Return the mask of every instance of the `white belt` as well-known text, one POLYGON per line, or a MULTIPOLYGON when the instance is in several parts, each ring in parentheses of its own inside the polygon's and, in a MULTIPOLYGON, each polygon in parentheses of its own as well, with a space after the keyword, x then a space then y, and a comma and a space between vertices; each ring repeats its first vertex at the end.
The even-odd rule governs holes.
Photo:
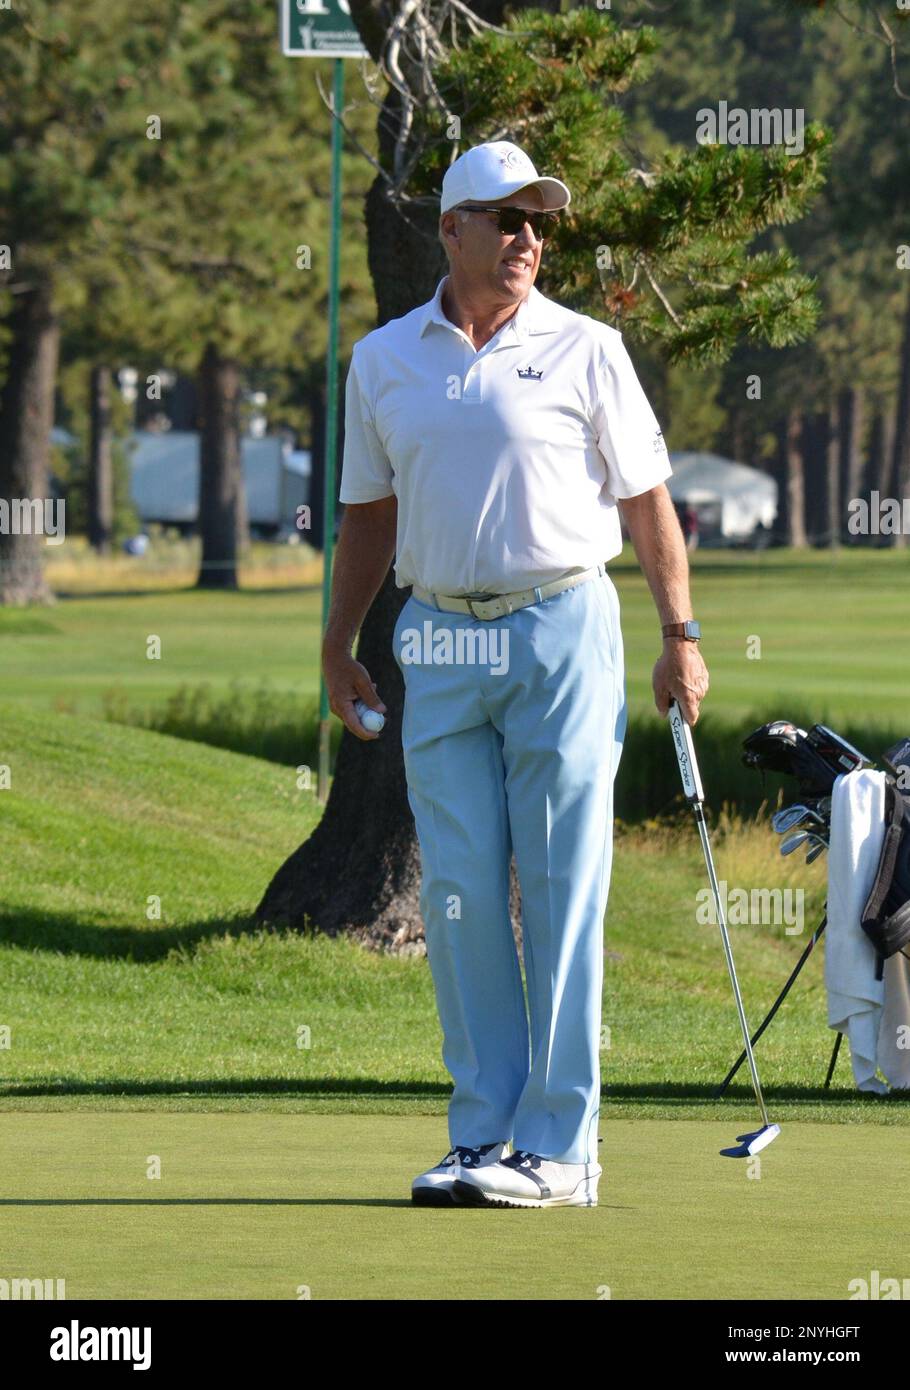
POLYGON ((531 589, 498 595, 490 594, 474 594, 463 596, 452 596, 435 594, 415 584, 412 589, 413 596, 419 601, 447 612, 466 613, 477 619, 490 620, 505 616, 519 609, 542 601, 546 598, 606 573, 606 564, 602 563, 583 572, 531 589))

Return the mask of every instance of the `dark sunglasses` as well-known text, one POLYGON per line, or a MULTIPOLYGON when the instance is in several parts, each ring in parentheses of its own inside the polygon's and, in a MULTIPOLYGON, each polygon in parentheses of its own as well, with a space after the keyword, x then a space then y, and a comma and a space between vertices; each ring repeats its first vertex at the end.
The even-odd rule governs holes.
POLYGON ((466 207, 461 210, 496 215, 499 233, 507 235, 517 235, 523 228, 526 223, 530 223, 535 239, 540 240, 551 234, 558 220, 559 213, 551 211, 531 211, 513 206, 503 207, 466 207))

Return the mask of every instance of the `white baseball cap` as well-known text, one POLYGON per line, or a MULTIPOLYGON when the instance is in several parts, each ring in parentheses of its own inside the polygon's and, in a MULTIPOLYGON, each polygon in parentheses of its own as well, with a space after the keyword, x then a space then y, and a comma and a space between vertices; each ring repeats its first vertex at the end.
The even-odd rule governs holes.
POLYGON ((567 207, 571 197, 568 187, 556 178, 539 176, 532 162, 525 152, 511 142, 497 141, 478 145, 466 151, 448 168, 443 179, 440 214, 464 202, 486 202, 502 198, 532 185, 538 187, 543 195, 543 210, 554 211, 567 207))

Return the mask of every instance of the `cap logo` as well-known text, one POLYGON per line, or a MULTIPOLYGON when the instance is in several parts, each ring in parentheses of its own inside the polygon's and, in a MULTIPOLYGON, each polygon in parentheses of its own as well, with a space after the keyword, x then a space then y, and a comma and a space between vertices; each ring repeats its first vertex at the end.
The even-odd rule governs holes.
POLYGON ((521 167, 523 161, 516 151, 510 150, 499 156, 500 162, 502 165, 514 168, 521 167))

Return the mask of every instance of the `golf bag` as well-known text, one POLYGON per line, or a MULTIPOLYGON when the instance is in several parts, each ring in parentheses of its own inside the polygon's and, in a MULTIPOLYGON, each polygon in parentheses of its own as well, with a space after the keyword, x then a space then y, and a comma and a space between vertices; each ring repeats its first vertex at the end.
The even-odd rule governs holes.
MULTIPOLYGON (((880 979, 884 960, 910 944, 910 739, 902 740, 881 756, 886 769, 886 830, 874 883, 863 911, 861 925, 879 954, 878 975, 880 979)), ((778 720, 760 727, 744 740, 743 762, 754 769, 786 773, 798 779, 800 796, 805 799, 830 798, 836 777, 870 764, 871 760, 825 725, 817 724, 807 731, 786 720, 778 720)))
POLYGON ((883 961, 910 944, 910 803, 889 772, 885 786, 886 808, 886 829, 874 885, 864 908, 861 924, 883 961))
MULTIPOLYGON (((885 959, 903 950, 910 942, 910 737, 894 745, 882 755, 885 780, 885 831, 873 884, 862 910, 860 924, 876 951, 876 979, 883 980, 885 959)), ((821 824, 821 834, 830 833, 832 794, 836 777, 871 765, 871 760, 825 725, 815 725, 807 731, 786 720, 777 720, 758 728, 743 741, 743 763, 763 773, 767 771, 789 774, 799 782, 799 804, 792 809, 806 814, 777 829, 779 833, 790 831, 795 824, 821 824)), ((827 904, 825 913, 776 1000, 750 1042, 754 1045, 771 1023, 828 925, 827 904)), ((747 1057, 743 1050, 717 1090, 723 1095, 747 1057)), ((826 1090, 831 1083, 843 1033, 839 1028, 825 1080, 826 1090)))

